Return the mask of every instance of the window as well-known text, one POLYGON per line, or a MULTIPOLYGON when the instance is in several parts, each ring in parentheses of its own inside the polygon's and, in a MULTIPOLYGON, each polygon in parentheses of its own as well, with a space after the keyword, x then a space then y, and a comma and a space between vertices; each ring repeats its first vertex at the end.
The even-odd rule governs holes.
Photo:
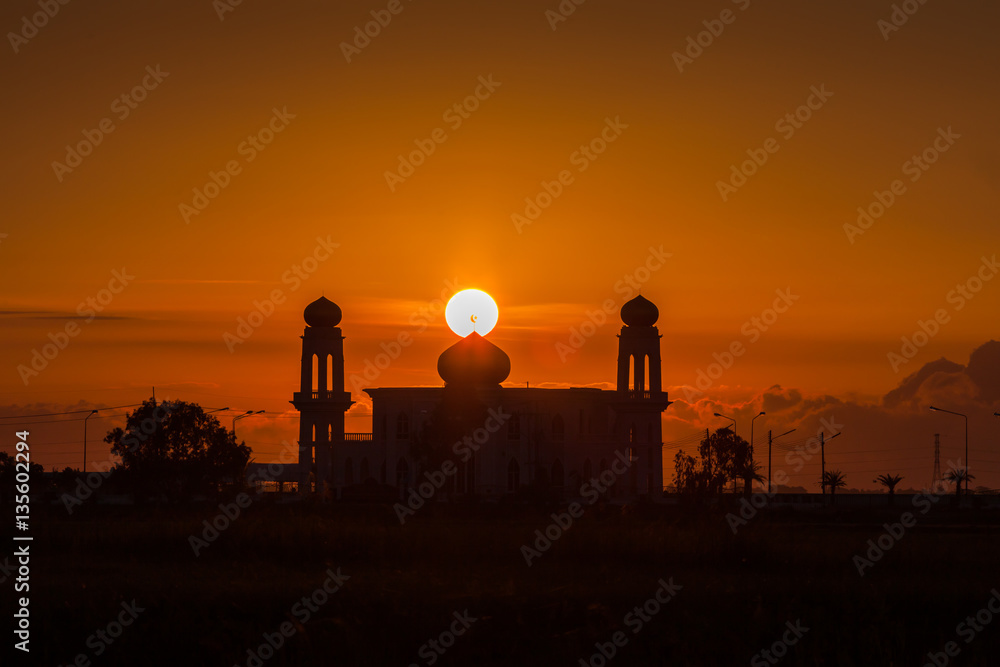
POLYGON ((563 442, 565 435, 565 429, 564 422, 561 415, 557 414, 553 417, 552 424, 552 440, 555 442, 563 442))
POLYGON ((509 493, 513 493, 517 491, 520 485, 520 468, 517 460, 512 458, 509 463, 508 468, 508 478, 507 489, 509 493))
POLYGON ((409 421, 408 416, 404 413, 400 413, 397 418, 396 429, 396 439, 407 439, 409 436, 409 421))
POLYGON ((521 436, 521 430, 520 415, 516 413, 512 414, 507 423, 507 436, 508 440, 519 440, 521 436))

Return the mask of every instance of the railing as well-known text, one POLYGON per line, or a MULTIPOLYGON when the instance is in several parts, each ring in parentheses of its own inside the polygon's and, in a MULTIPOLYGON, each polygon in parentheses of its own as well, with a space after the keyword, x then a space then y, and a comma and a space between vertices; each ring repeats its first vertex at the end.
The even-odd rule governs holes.
POLYGON ((636 390, 628 390, 622 393, 626 394, 627 398, 634 399, 650 399, 654 398, 654 392, 650 391, 636 390))
POLYGON ((344 442, 371 442, 373 439, 373 433, 344 433, 344 442))

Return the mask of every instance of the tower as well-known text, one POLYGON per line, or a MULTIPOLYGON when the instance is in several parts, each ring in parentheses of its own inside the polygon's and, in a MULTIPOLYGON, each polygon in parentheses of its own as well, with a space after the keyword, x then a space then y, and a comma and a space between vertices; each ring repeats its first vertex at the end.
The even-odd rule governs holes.
POLYGON ((627 447, 632 463, 629 481, 631 493, 649 493, 659 497, 663 488, 662 453, 662 431, 661 414, 670 404, 666 393, 662 393, 661 374, 660 335, 655 324, 659 316, 658 307, 640 295, 622 305, 621 315, 624 325, 619 334, 619 347, 617 375, 617 397, 614 406, 617 416, 616 438, 627 447))
POLYGON ((336 446, 344 441, 345 414, 352 404, 350 392, 344 390, 344 370, 343 335, 338 325, 343 317, 340 307, 323 296, 306 306, 303 314, 306 325, 302 337, 302 349, 300 390, 294 393, 292 403, 300 413, 299 448, 299 492, 309 493, 311 464, 315 463, 316 491, 324 495, 331 493, 333 484, 332 469, 336 446))

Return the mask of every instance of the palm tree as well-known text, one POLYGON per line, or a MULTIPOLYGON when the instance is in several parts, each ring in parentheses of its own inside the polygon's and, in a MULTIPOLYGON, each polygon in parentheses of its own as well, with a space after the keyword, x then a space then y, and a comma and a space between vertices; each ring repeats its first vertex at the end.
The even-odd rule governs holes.
POLYGON ((831 489, 831 496, 834 496, 837 488, 841 488, 846 486, 846 482, 844 473, 838 470, 834 470, 825 472, 822 477, 822 485, 831 489))
POLYGON ((955 484, 955 488, 956 494, 955 499, 956 505, 960 500, 961 492, 963 483, 975 479, 975 476, 969 473, 967 469, 963 467, 964 468, 953 468, 944 474, 944 479, 955 484))
POLYGON ((888 489, 889 503, 891 505, 893 504, 895 487, 902 481, 903 477, 898 475, 881 474, 874 480, 884 486, 888 489))

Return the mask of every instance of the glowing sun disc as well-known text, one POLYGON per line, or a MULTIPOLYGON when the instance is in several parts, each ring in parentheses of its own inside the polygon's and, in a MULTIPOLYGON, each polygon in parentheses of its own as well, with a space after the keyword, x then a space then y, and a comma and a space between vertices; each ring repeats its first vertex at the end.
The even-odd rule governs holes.
POLYGON ((460 336, 465 337, 474 331, 481 335, 489 333, 495 326, 498 320, 498 308, 492 297, 483 291, 475 289, 465 289, 453 295, 446 306, 445 315, 446 322, 451 330, 460 336))

